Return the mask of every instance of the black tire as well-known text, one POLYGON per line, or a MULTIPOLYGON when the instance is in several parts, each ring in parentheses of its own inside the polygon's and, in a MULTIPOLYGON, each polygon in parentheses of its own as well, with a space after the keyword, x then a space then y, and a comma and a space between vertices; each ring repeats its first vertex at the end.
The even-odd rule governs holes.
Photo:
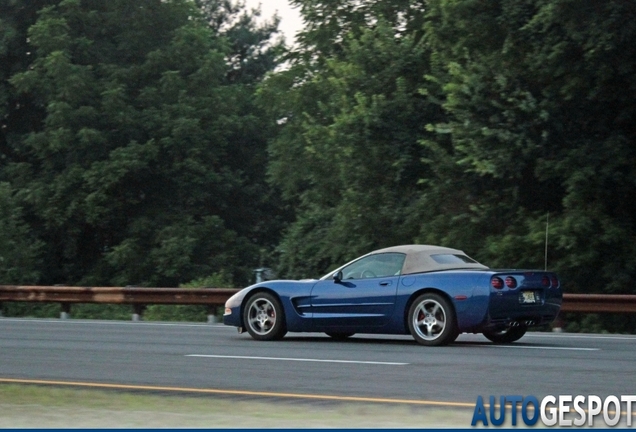
POLYGON ((527 327, 520 325, 515 327, 509 327, 508 329, 504 330, 497 331, 491 330, 484 331, 483 334, 486 338, 495 343, 501 344, 505 344, 514 342, 518 340, 525 335, 527 331, 527 327))
POLYGON ((439 346, 446 345, 453 342, 459 334, 454 310, 449 301, 441 295, 433 293, 426 293, 417 297, 410 307, 408 317, 408 325, 410 333, 418 343, 427 346, 439 346))
POLYGON ((326 332, 326 334, 335 340, 336 340, 340 341, 345 340, 354 335, 356 333, 346 332, 326 332))
POLYGON ((283 309, 277 297, 267 292, 259 292, 254 294, 248 299, 243 312, 243 322, 248 332, 254 339, 262 341, 278 340, 284 337, 287 332, 285 318, 283 309))

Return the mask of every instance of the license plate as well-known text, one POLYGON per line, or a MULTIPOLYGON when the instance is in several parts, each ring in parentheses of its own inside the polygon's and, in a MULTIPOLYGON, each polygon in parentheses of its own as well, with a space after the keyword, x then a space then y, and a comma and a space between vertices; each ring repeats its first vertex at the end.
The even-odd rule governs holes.
POLYGON ((536 299, 535 292, 533 291, 522 291, 519 296, 519 300, 521 304, 531 304, 536 303, 536 299))

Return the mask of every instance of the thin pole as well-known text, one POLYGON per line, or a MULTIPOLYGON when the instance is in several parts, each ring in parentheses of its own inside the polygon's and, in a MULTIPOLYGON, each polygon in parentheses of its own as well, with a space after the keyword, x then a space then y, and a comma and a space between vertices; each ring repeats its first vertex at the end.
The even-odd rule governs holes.
POLYGON ((546 224, 545 241, 544 262, 544 270, 547 271, 548 261, 548 242, 549 222, 549 211, 546 216, 546 224))

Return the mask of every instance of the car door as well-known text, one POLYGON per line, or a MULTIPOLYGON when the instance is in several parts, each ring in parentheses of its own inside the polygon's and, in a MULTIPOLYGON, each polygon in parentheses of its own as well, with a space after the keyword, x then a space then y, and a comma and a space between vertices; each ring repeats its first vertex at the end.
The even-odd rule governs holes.
POLYGON ((398 283, 404 261, 405 255, 400 253, 381 253, 363 257, 334 273, 338 273, 342 276, 336 280, 331 277, 321 280, 314 285, 310 295, 313 326, 318 332, 330 328, 343 327, 378 327, 386 324, 393 313, 398 283))

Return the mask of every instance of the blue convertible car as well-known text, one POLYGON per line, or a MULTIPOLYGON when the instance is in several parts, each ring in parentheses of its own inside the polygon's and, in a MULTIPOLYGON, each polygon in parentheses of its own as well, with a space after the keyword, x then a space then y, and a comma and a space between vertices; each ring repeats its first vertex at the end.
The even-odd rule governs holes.
POLYGON ((316 280, 287 281, 283 280, 262 282, 243 289, 230 298, 225 305, 224 324, 238 327, 240 333, 246 329, 253 338, 259 340, 274 340, 282 338, 287 332, 323 332, 336 339, 344 339, 356 333, 410 334, 422 345, 436 346, 452 343, 461 332, 482 333, 494 343, 509 343, 518 340, 531 327, 549 323, 555 319, 561 307, 562 292, 557 274, 535 270, 494 270, 475 261, 459 250, 436 246, 418 245, 404 245, 377 250, 354 260, 316 280))

